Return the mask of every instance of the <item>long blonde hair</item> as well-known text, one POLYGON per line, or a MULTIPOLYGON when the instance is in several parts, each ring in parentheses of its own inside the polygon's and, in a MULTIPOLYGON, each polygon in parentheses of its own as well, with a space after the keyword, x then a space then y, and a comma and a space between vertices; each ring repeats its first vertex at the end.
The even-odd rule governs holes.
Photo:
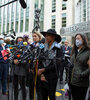
POLYGON ((33 32, 32 34, 37 34, 38 35, 40 40, 42 40, 43 37, 41 33, 37 32, 33 32))

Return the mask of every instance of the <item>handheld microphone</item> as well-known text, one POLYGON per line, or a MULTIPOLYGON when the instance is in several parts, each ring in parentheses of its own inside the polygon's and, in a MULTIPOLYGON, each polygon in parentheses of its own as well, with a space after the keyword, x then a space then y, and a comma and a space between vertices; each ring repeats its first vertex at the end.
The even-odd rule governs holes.
POLYGON ((40 49, 43 49, 45 47, 43 43, 40 43, 39 46, 40 49))
POLYGON ((27 6, 24 0, 19 0, 20 4, 21 4, 22 8, 26 8, 27 6))
POLYGON ((45 38, 41 38, 43 39, 39 41, 39 48, 42 49, 44 48, 45 38))

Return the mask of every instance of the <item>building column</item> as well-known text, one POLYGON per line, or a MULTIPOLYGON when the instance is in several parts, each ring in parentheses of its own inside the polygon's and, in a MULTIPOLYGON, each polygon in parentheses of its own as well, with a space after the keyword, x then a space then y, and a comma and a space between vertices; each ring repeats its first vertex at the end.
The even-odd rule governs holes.
MULTIPOLYGON (((34 13, 35 9, 34 8, 35 0, 30 0, 30 5, 29 18, 29 32, 32 33, 32 32, 34 25, 34 13), (33 9, 33 10, 32 11, 32 9, 33 9)), ((31 35, 32 35, 33 34, 31 34, 31 35)))
POLYGON ((15 32, 16 20, 16 1, 15 3, 15 7, 14 18, 14 30, 15 32))

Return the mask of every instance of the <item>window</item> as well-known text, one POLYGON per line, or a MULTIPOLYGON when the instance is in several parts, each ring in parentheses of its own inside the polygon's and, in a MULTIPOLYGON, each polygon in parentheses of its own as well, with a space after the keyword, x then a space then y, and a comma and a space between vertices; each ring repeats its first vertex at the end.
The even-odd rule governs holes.
POLYGON ((1 23, 0 25, 0 34, 1 32, 1 23))
POLYGON ((20 13, 21 17, 20 15, 21 18, 19 19, 23 20, 24 16, 24 11, 22 7, 21 10, 21 15, 20 13))
POLYGON ((5 32, 5 24, 3 24, 3 32, 5 32))
POLYGON ((41 7, 40 20, 40 31, 43 31, 43 26, 44 14, 44 0, 41 0, 41 7))
POLYGON ((30 7, 26 8, 26 18, 30 19, 29 18, 29 8, 30 7))
POLYGON ((13 29, 14 25, 13 21, 12 23, 11 21, 11 31, 13 29))
MULTIPOLYGON (((1 13, 1 7, 0 10, 0 34, 1 32, 1 20, 2 22, 1 13)), ((0 7, 2 4, 2 0, 0 0, 0 7)))
MULTIPOLYGON (((26 12, 26 19, 29 19, 29 5, 28 5, 27 5, 26 12)), ((27 1, 27 4, 30 2, 28 1, 30 0, 25 0, 27 1)))
POLYGON ((90 43, 90 33, 87 33, 88 42, 90 43))
POLYGON ((86 21, 86 0, 83 0, 83 21, 86 21))
POLYGON ((7 21, 9 24, 10 16, 10 11, 9 13, 10 8, 8 4, 7 9, 7 21))
POLYGON ((55 29, 56 18, 55 14, 53 17, 52 15, 52 28, 55 29))
POLYGON ((25 32, 28 32, 29 26, 29 19, 26 19, 25 28, 25 32))
POLYGON ((38 9, 38 0, 35 0, 35 6, 34 4, 36 10, 37 7, 38 9))
POLYGON ((0 25, 1 23, 1 8, 0 10, 0 25))
POLYGON ((90 20, 90 0, 87 0, 87 21, 90 20))
POLYGON ((52 12, 55 12, 56 10, 56 0, 52 0, 52 12))
POLYGON ((7 31, 9 31, 9 23, 7 23, 7 31))
POLYGON ((66 27, 66 13, 63 13, 62 16, 62 27, 66 27))
POLYGON ((18 21, 19 17, 19 5, 17 1, 16 6, 16 21, 18 21))
POLYGON ((21 20, 20 23, 20 32, 23 32, 23 20, 21 20))
POLYGON ((66 10, 66 2, 64 1, 62 1, 62 10, 66 10))
POLYGON ((18 21, 16 21, 15 31, 18 32, 18 21))

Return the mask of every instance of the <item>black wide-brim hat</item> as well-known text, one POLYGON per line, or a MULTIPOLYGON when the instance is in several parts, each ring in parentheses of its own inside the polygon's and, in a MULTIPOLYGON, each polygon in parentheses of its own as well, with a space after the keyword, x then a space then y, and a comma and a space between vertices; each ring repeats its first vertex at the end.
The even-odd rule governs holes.
POLYGON ((61 40, 61 36, 57 34, 58 33, 54 30, 56 29, 48 29, 46 32, 42 31, 44 32, 39 32, 45 37, 47 33, 52 35, 56 36, 56 39, 55 40, 59 43, 61 40))

